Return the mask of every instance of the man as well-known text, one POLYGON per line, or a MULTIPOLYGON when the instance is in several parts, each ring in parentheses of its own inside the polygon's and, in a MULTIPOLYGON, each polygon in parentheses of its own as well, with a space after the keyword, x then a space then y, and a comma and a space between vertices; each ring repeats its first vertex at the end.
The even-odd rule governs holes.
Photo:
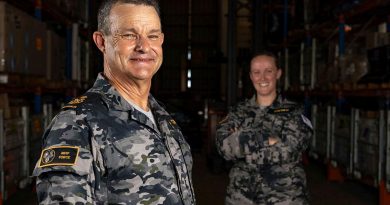
POLYGON ((84 95, 69 102, 53 120, 43 136, 43 150, 33 174, 37 179, 37 191, 39 204, 57 204, 63 202, 75 204, 196 204, 191 180, 192 158, 189 147, 176 123, 149 93, 153 76, 162 64, 162 45, 164 38, 161 28, 158 5, 155 0, 105 0, 98 11, 98 30, 93 35, 93 40, 104 56, 104 73, 100 73, 94 85, 84 95))
POLYGON ((226 205, 266 205, 270 204, 281 205, 298 205, 307 204, 306 178, 301 161, 301 153, 307 148, 312 132, 311 122, 303 114, 301 106, 285 99, 277 92, 277 82, 283 71, 278 67, 276 56, 268 52, 261 52, 252 58, 250 66, 250 78, 256 92, 252 98, 239 104, 231 110, 225 119, 220 122, 217 128, 216 145, 219 152, 226 160, 232 160, 234 164, 230 172, 230 180, 227 190, 226 205))

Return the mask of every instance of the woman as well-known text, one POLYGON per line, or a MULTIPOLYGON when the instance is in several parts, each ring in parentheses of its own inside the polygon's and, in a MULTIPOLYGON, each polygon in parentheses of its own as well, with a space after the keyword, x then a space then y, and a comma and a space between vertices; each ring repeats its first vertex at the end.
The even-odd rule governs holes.
POLYGON ((296 103, 284 99, 277 91, 277 81, 281 76, 282 72, 277 63, 276 57, 272 53, 264 52, 254 56, 251 61, 250 72, 250 78, 256 91, 255 95, 250 99, 240 103, 231 110, 225 119, 220 122, 217 128, 216 144, 219 152, 226 160, 232 160, 234 164, 229 175, 230 181, 227 189, 226 204, 254 205, 267 204, 287 205, 294 204, 308 204, 306 185, 306 178, 301 161, 301 154, 307 148, 312 132, 311 122, 304 116, 302 107, 296 103))

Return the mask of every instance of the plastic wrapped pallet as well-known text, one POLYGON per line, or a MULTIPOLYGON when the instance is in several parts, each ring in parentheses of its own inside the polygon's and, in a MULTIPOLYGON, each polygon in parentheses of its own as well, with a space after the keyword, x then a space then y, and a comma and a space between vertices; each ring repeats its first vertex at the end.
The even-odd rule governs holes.
POLYGON ((329 129, 328 131, 329 126, 328 119, 328 108, 325 106, 317 106, 317 110, 316 113, 314 113, 313 117, 315 121, 315 126, 314 130, 315 134, 315 140, 314 147, 312 147, 312 150, 324 158, 328 157, 328 143, 329 145, 328 135, 329 129))
POLYGON ((358 126, 357 151, 357 158, 356 169, 360 171, 363 176, 370 176, 375 179, 378 174, 379 152, 379 113, 374 111, 367 111, 365 112, 361 112, 359 121, 358 126))
POLYGON ((334 137, 334 152, 332 158, 343 165, 344 167, 348 167, 351 159, 350 160, 351 146, 351 116, 346 114, 337 114, 334 119, 335 120, 334 137))

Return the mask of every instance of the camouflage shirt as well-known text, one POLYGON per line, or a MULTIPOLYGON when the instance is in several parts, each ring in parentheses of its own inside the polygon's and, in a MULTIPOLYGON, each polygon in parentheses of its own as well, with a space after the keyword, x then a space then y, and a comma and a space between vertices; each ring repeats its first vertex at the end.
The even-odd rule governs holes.
POLYGON ((82 96, 69 102, 53 120, 47 129, 43 137, 43 150, 40 158, 33 173, 37 178, 36 186, 39 204, 57 204, 61 202, 68 202, 74 204, 151 204, 187 205, 195 204, 191 175, 192 165, 192 158, 189 147, 176 123, 150 94, 149 99, 149 105, 156 121, 156 125, 145 115, 131 106, 128 102, 123 99, 115 88, 110 85, 103 75, 99 74, 94 86, 82 96))
POLYGON ((271 106, 261 108, 256 102, 255 95, 253 98, 239 104, 235 107, 231 109, 226 118, 220 122, 217 128, 216 145, 219 152, 225 159, 235 161, 229 175, 230 180, 227 191, 226 204, 238 204, 242 205, 251 204, 276 204, 280 205, 295 204, 307 204, 306 177, 301 162, 301 154, 307 148, 312 132, 311 122, 302 114, 302 108, 295 103, 284 99, 279 95, 271 106), (272 145, 269 144, 269 137, 276 138, 278 142, 272 145))

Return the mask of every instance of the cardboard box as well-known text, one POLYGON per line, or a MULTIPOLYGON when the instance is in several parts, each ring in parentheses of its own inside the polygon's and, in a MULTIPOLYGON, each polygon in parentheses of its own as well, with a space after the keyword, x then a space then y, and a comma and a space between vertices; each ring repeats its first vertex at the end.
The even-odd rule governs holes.
POLYGON ((60 36, 56 33, 54 31, 48 30, 46 32, 46 39, 47 43, 46 44, 47 48, 46 57, 46 67, 47 65, 46 74, 46 78, 49 80, 64 80, 65 78, 66 56, 66 40, 65 38, 60 36))
POLYGON ((24 71, 25 74, 33 75, 46 76, 47 63, 46 59, 47 55, 46 24, 31 17, 27 21, 31 22, 30 27, 28 27, 28 31, 26 35, 28 36, 29 41, 25 43, 25 47, 28 52, 28 56, 26 65, 24 71))
POLYGON ((10 5, 5 2, 0 2, 0 71, 20 73, 24 70, 22 69, 27 66, 28 53, 29 51, 25 48, 25 44, 28 43, 29 39, 27 30, 30 26, 30 21, 29 21, 32 17, 20 10, 10 5))
POLYGON ((37 20, 32 16, 4 2, 0 2, 0 71, 7 72, 38 75, 46 75, 46 24, 37 20))

